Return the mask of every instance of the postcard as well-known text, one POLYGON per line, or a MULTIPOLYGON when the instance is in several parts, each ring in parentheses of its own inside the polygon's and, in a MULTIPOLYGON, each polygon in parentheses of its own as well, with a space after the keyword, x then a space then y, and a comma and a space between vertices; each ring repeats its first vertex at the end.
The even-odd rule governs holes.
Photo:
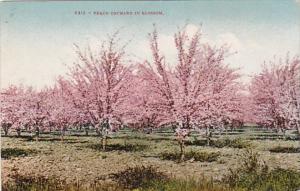
POLYGON ((1 165, 1 187, 3 191, 99 191, 123 191, 127 190, 152 191, 197 191, 293 191, 300 190, 300 115, 300 0, 261 0, 127 1, 51 1, 1 1, 0 6, 0 55, 1 77, 0 83, 1 165))

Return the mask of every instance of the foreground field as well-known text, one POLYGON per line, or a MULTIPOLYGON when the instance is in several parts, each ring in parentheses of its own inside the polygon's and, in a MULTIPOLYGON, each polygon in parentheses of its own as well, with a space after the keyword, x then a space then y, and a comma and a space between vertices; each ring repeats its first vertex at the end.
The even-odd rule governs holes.
POLYGON ((273 136, 272 132, 255 132, 250 129, 241 132, 235 131, 223 133, 219 136, 214 136, 211 146, 207 146, 205 140, 200 136, 192 136, 189 143, 186 148, 187 154, 191 151, 195 153, 200 152, 206 154, 217 153, 216 157, 210 160, 198 161, 192 157, 185 161, 180 163, 170 157, 163 157, 168 153, 174 153, 179 150, 178 144, 172 135, 169 131, 146 134, 124 130, 114 135, 108 141, 108 147, 106 151, 102 151, 100 145, 100 138, 92 133, 86 137, 84 133, 68 134, 63 142, 58 135, 42 134, 39 142, 34 141, 28 134, 18 138, 14 136, 8 137, 2 137, 1 141, 2 167, 2 184, 7 184, 14 181, 16 175, 24 177, 41 177, 50 178, 55 177, 67 184, 89 185, 98 182, 114 184, 113 174, 124 171, 130 167, 145 166, 153 166, 160 172, 173 178, 182 180, 187 179, 191 179, 196 180, 204 178, 208 180, 218 181, 230 173, 230 169, 238 168, 241 164, 241 155, 246 151, 250 150, 259 154, 261 160, 265 162, 270 169, 282 168, 300 172, 300 159, 299 142, 290 138, 284 139, 280 137, 273 136), (239 140, 235 143, 225 145, 223 140, 239 140))

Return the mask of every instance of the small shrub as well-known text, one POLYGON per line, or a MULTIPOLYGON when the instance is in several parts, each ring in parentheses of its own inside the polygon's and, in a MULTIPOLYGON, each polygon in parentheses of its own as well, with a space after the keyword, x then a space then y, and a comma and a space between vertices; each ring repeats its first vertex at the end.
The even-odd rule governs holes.
POLYGON ((236 148, 248 148, 250 145, 250 143, 243 140, 241 138, 233 139, 225 138, 227 139, 223 139, 213 140, 211 144, 211 145, 216 147, 219 148, 227 147, 236 148))
POLYGON ((102 159, 106 159, 108 157, 106 155, 102 155, 101 157, 102 159))
MULTIPOLYGON (((185 153, 185 159, 183 160, 193 160, 201 162, 211 162, 215 161, 219 158, 220 154, 220 152, 201 152, 193 151, 189 151, 185 153)), ((164 160, 167 160, 180 161, 181 157, 181 155, 180 153, 175 151, 176 152, 164 152, 160 154, 160 158, 164 160)))
POLYGON ((189 140, 185 142, 186 145, 190 145, 201 146, 206 146, 207 144, 207 140, 201 139, 196 139, 192 141, 189 140))
POLYGON ((253 188, 254 184, 264 180, 262 179, 263 175, 267 173, 268 171, 268 166, 267 166, 259 160, 259 156, 258 153, 251 151, 253 150, 248 150, 243 153, 242 154, 240 162, 241 162, 241 166, 234 170, 230 168, 230 173, 226 176, 224 178, 224 182, 226 182, 232 187, 240 187, 248 189, 253 188))
MULTIPOLYGON (((232 139, 226 138, 224 139, 210 140, 210 146, 220 148, 226 147, 237 148, 248 148, 250 145, 250 143, 241 139, 242 138, 232 139)), ((196 139, 192 141, 186 141, 186 145, 207 146, 207 140, 204 140, 196 139)))
POLYGON ((286 147, 278 146, 273 148, 272 147, 269 151, 271 152, 278 153, 300 153, 300 148, 294 147, 286 147))
POLYGON ((208 180, 202 179, 195 181, 197 180, 191 179, 184 180, 176 179, 169 179, 171 180, 163 181, 158 181, 152 182, 150 186, 146 188, 142 189, 142 191, 237 191, 234 189, 232 189, 227 186, 224 185, 217 182, 213 182, 212 180, 208 180))
POLYGON ((5 184, 2 184, 2 191, 59 191, 57 190, 66 191, 120 191, 125 191, 117 186, 118 185, 113 184, 103 183, 99 183, 95 182, 94 184, 88 185, 84 185, 84 186, 77 183, 67 184, 65 181, 55 177, 47 178, 42 176, 38 177, 28 176, 24 176, 19 174, 15 174, 15 175, 11 177, 13 178, 14 182, 9 182, 5 184))
POLYGON ((217 160, 220 155, 220 152, 209 152, 211 153, 205 152, 199 152, 191 151, 187 153, 186 152, 186 156, 188 160, 193 159, 196 161, 205 162, 212 162, 217 160))
MULTIPOLYGON (((106 150, 104 151, 119 151, 132 152, 136 152, 143 151, 149 148, 149 146, 148 145, 136 144, 130 144, 126 143, 128 144, 110 144, 106 146, 106 150)), ((103 151, 102 146, 103 145, 97 144, 91 144, 93 145, 89 145, 86 147, 101 151, 103 151)))
POLYGON ((229 175, 225 176, 223 180, 232 188, 237 188, 242 189, 248 191, 294 191, 300 188, 300 173, 296 171, 291 170, 281 169, 280 168, 271 170, 269 168, 265 163, 265 162, 260 160, 258 154, 248 149, 242 156, 241 161, 241 166, 234 170, 230 169, 229 175))
POLYGON ((146 187, 150 184, 148 183, 154 181, 158 181, 162 182, 169 179, 168 178, 165 174, 164 174, 158 171, 156 167, 151 166, 145 167, 147 166, 136 166, 138 167, 129 168, 125 170, 115 174, 110 175, 112 176, 112 177, 121 187, 129 189, 134 189, 142 187, 146 187))
POLYGON ((171 160, 175 161, 179 160, 181 156, 179 152, 163 152, 161 153, 160 154, 160 158, 164 160, 171 160))
POLYGON ((50 179, 43 177, 36 177, 24 176, 17 174, 12 177, 15 181, 16 182, 11 182, 4 185, 2 185, 2 190, 5 191, 20 191, 43 190, 51 191, 58 190, 62 190, 62 185, 64 184, 63 182, 58 180, 59 179, 50 179))
POLYGON ((23 157, 27 156, 31 154, 35 154, 38 153, 34 150, 28 149, 12 148, 2 148, 1 151, 1 158, 4 159, 10 159, 16 157, 23 157))
POLYGON ((278 169, 275 169, 270 172, 269 173, 266 179, 266 181, 262 187, 270 190, 279 190, 290 191, 299 190, 300 188, 300 173, 293 170, 277 168, 278 169))

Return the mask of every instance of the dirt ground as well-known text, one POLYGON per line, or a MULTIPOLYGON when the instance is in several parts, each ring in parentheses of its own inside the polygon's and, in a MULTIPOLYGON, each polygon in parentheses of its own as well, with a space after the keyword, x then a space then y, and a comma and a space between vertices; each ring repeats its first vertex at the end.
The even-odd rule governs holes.
MULTIPOLYGON (((217 161, 213 162, 205 162, 187 161, 182 163, 178 163, 173 161, 162 160, 159 156, 161 152, 166 151, 180 150, 177 142, 168 137, 137 133, 129 137, 125 137, 120 135, 108 140, 108 144, 112 147, 108 151, 104 152, 99 149, 100 139, 95 136, 66 136, 63 143, 58 136, 48 135, 42 135, 41 140, 37 142, 26 137, 19 138, 13 137, 2 137, 1 142, 2 150, 9 148, 29 149, 34 152, 26 156, 19 156, 1 160, 2 178, 2 183, 9 181, 11 176, 16 173, 23 175, 39 176, 50 177, 54 176, 71 183, 72 182, 78 182, 82 184, 89 183, 98 180, 110 181, 109 175, 120 171, 130 167, 141 165, 152 165, 158 167, 158 169, 172 176, 180 178, 185 178, 192 177, 196 178, 201 176, 219 179, 229 171, 229 168, 234 168, 240 165, 240 155, 244 149, 230 148, 226 147, 220 148, 205 146, 187 146, 186 150, 215 152, 219 151, 221 155, 217 161), (112 146, 127 144, 140 146, 140 149, 126 149, 112 146)), ((253 140, 249 141, 252 149, 258 152, 264 161, 272 168, 276 167, 293 169, 300 171, 300 153, 272 153, 268 149, 278 146, 292 146, 296 147, 300 146, 298 141, 272 140, 253 140)))

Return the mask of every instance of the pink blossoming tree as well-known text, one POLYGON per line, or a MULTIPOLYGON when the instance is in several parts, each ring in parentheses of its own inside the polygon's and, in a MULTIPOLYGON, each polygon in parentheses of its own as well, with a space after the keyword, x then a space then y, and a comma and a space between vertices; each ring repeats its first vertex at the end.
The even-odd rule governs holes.
POLYGON ((22 100, 24 105, 25 114, 24 118, 25 117, 28 122, 28 127, 30 131, 35 131, 35 137, 37 142, 39 138, 39 136, 41 131, 48 130, 50 126, 49 125, 50 116, 51 108, 53 107, 53 103, 50 98, 49 92, 49 88, 45 88, 39 91, 35 90, 32 88, 28 88, 26 91, 24 99, 22 100))
POLYGON ((269 67, 265 65, 263 67, 263 71, 259 74, 254 77, 251 84, 250 90, 252 101, 251 107, 252 105, 253 118, 255 122, 263 126, 275 128, 278 130, 282 130, 296 128, 300 134, 300 74, 300 61, 298 57, 295 57, 291 59, 288 56, 284 61, 280 60, 275 62, 270 62, 269 67))
POLYGON ((139 66, 139 71, 144 81, 143 84, 148 89, 148 96, 156 99, 148 99, 147 107, 151 108, 152 111, 156 111, 158 117, 159 125, 172 125, 177 127, 176 132, 181 152, 181 159, 184 160, 184 140, 189 135, 191 128, 212 126, 226 118, 232 118, 237 117, 239 101, 238 99, 240 87, 237 81, 239 77, 235 70, 231 69, 223 63, 225 58, 228 54, 228 48, 224 46, 217 48, 204 44, 200 44, 200 32, 198 31, 192 36, 188 36, 184 29, 177 32, 174 36, 175 46, 177 50, 177 63, 171 64, 175 67, 168 67, 166 59, 160 52, 158 42, 158 35, 156 30, 149 34, 150 42, 153 58, 153 62, 147 61, 139 66))
POLYGON ((114 131, 115 131, 123 124, 122 119, 123 109, 131 106, 127 105, 125 108, 130 93, 132 74, 131 68, 125 54, 124 47, 119 47, 116 37, 117 33, 101 44, 98 50, 92 50, 90 47, 83 51, 76 45, 77 50, 78 60, 70 70, 69 74, 68 83, 71 88, 70 91, 73 103, 83 112, 85 116, 88 116, 90 121, 102 138, 102 146, 105 151, 107 134, 114 131))
POLYGON ((16 129, 18 133, 18 135, 20 135, 22 122, 24 125, 26 121, 25 117, 24 116, 26 112, 24 109, 23 99, 24 99, 25 92, 24 87, 20 86, 19 87, 15 86, 11 86, 1 91, 1 98, 0 96, 1 104, 1 126, 3 129, 6 137, 8 134, 9 128, 16 129))

